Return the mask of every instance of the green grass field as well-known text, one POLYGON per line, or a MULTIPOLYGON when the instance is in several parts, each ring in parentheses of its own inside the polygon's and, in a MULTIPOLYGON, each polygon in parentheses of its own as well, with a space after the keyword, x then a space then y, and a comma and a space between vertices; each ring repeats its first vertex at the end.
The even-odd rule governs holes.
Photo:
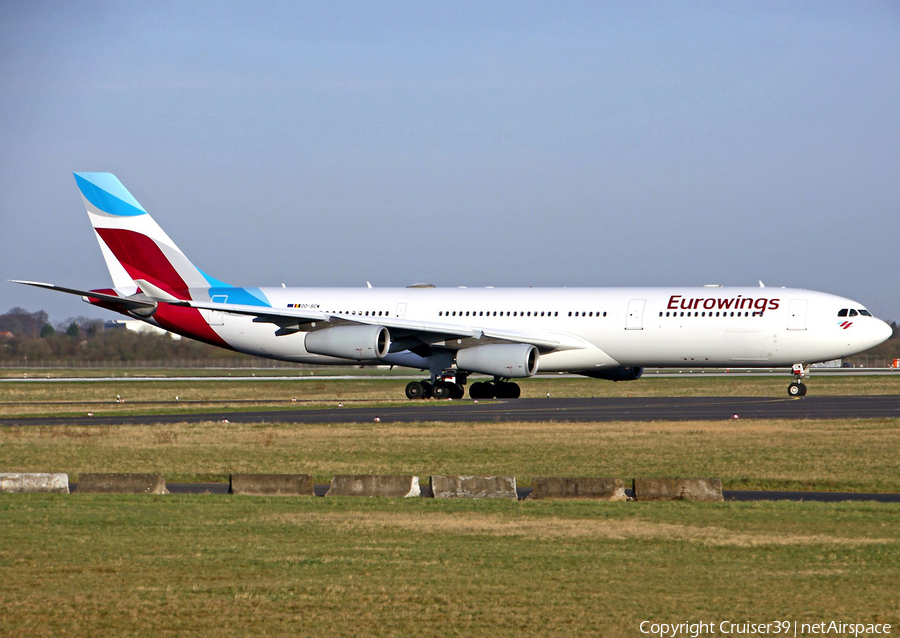
MULTIPOLYGON (((126 635, 483 636, 637 636, 639 622, 823 620, 900 623, 900 504, 758 502, 690 503, 509 502, 186 495, 136 496, 75 494, 0 496, 0 635, 126 635)), ((326 425, 201 423, 152 426, 0 427, 0 471, 64 471, 74 480, 82 471, 163 472, 170 481, 225 481, 230 472, 303 472, 325 483, 336 473, 458 474, 512 474, 525 486, 537 475, 720 477, 727 489, 789 489, 900 492, 900 419, 797 421, 743 421, 623 423, 340 424, 326 425)), ((301 387, 312 404, 350 398, 376 403, 404 386, 395 379, 337 382, 159 382, 114 384, 0 384, 2 410, 18 401, 84 401, 78 405, 128 409, 129 402, 161 400, 166 392, 190 392, 218 407, 238 398, 276 407, 301 387), (116 405, 110 393, 122 393, 127 403, 116 405)), ((539 378, 522 385, 528 395, 582 396, 591 391, 687 395, 783 393, 782 378, 650 379, 632 384, 539 378)), ((850 394, 900 394, 892 377, 816 378, 813 391, 850 394)), ((49 403, 44 413, 71 411, 69 403, 49 403)))
POLYGON ((639 476, 721 477, 725 489, 779 489, 872 492, 900 492, 900 419, 803 421, 746 419, 714 422, 482 423, 342 424, 243 424, 214 422, 157 426, 69 426, 0 428, 0 467, 7 471, 67 471, 74 482, 81 472, 162 472, 172 482, 226 481, 231 472, 310 473, 320 483, 328 483, 334 474, 362 473, 393 474, 475 474, 516 476, 521 485, 529 485, 533 476, 610 476, 628 480, 639 476))
POLYGON ((900 506, 865 503, 831 505, 816 503, 667 503, 513 502, 188 496, 0 495, 0 613, 4 635, 137 635, 470 636, 637 636, 639 622, 828 620, 900 623, 896 596, 900 573, 900 506))

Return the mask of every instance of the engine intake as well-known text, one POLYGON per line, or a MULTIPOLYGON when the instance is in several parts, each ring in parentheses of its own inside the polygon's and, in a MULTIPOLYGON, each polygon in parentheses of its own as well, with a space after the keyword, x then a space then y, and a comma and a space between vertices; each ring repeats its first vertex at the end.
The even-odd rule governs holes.
POLYGON ((462 349, 458 352, 456 358, 457 368, 464 371, 481 373, 506 378, 519 378, 532 376, 537 373, 539 362, 539 352, 535 346, 528 344, 493 344, 462 349))
POLYGON ((311 353, 355 360, 370 360, 384 357, 388 353, 390 346, 390 335, 388 329, 383 326, 359 325, 355 326, 340 326, 307 333, 305 340, 306 350, 311 353))
POLYGON ((577 374, 594 378, 615 381, 632 381, 641 378, 644 368, 642 367, 633 367, 622 366, 618 367, 587 372, 581 372, 577 374))

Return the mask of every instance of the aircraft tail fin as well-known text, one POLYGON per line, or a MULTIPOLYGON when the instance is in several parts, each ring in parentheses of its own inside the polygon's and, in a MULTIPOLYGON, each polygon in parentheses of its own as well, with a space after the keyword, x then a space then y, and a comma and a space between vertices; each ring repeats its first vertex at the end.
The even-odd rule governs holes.
POLYGON ((190 288, 205 288, 223 283, 211 279, 195 266, 190 261, 113 174, 80 172, 74 175, 115 287, 123 289, 136 288, 138 280, 143 280, 179 299, 190 299, 190 288))

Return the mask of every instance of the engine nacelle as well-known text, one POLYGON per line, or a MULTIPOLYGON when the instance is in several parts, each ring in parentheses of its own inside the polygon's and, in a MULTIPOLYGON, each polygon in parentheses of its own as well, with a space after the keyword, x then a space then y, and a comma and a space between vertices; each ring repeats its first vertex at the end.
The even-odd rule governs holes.
POLYGON ((632 381, 641 378, 644 368, 642 367, 630 367, 620 366, 620 367, 587 372, 580 372, 579 374, 593 378, 615 381, 632 381))
POLYGON ((387 355, 390 347, 390 335, 388 329, 383 326, 367 325, 357 325, 355 326, 340 326, 307 333, 305 340, 306 350, 311 353, 355 360, 368 360, 377 359, 387 355))
POLYGON ((493 344, 462 349, 457 353, 456 360, 457 368, 464 371, 481 373, 506 378, 519 378, 532 376, 537 373, 539 362, 539 352, 535 346, 528 344, 493 344))

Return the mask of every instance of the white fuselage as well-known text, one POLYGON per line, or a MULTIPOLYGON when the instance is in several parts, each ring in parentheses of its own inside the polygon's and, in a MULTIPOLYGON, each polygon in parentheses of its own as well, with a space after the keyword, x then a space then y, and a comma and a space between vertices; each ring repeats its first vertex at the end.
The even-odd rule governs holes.
MULTIPOLYGON (((261 288, 273 308, 301 308, 377 322, 381 319, 396 318, 432 324, 512 331, 561 343, 564 347, 541 353, 539 370, 579 372, 622 366, 679 367, 779 367, 830 360, 866 350, 890 336, 890 326, 866 313, 863 304, 829 294, 799 289, 761 287, 625 288, 425 288, 261 288)), ((361 363, 314 355, 305 350, 304 331, 276 336, 271 324, 255 322, 250 317, 205 311, 205 316, 215 332, 237 351, 303 363, 361 363)), ((405 365, 400 359, 387 362, 405 365)))

